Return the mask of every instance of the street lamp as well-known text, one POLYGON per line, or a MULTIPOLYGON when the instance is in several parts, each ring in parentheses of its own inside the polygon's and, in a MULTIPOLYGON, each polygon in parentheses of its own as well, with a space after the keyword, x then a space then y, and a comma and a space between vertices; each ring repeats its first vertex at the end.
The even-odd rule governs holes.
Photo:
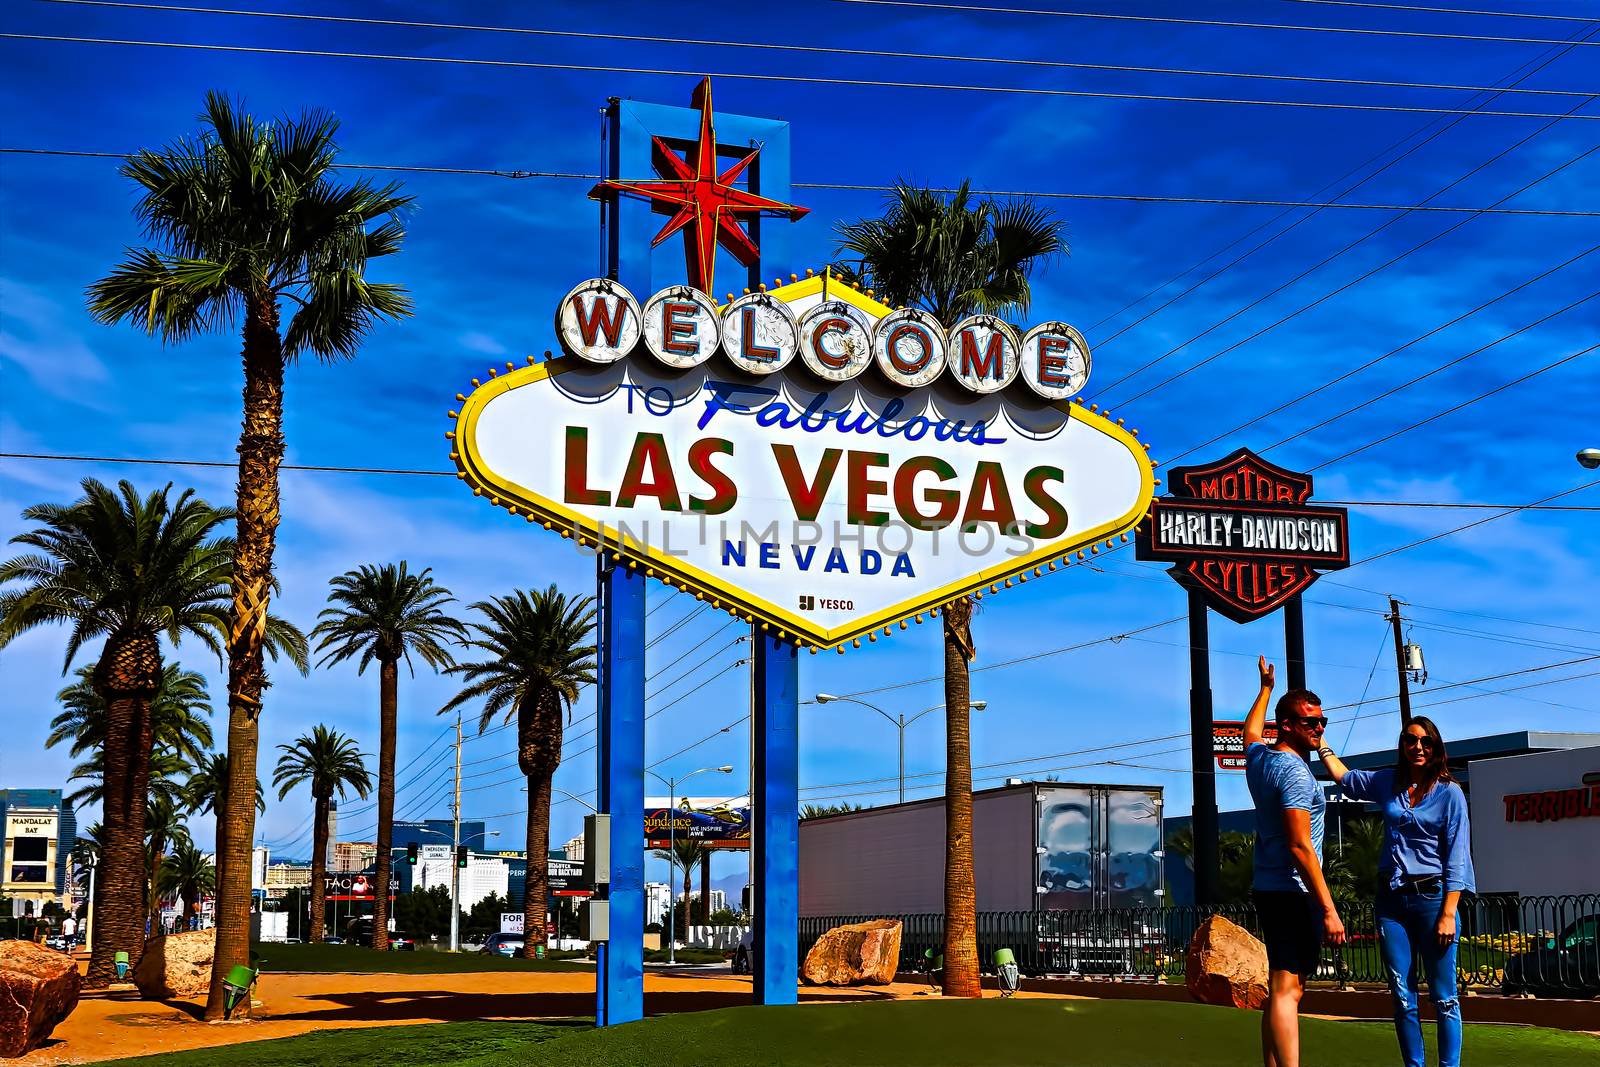
MULTIPOLYGON (((861 705, 877 712, 898 728, 899 736, 899 803, 905 803, 905 755, 904 740, 906 727, 925 715, 946 708, 944 704, 934 706, 923 710, 908 718, 903 714, 896 716, 873 704, 856 698, 820 693, 815 696, 815 701, 820 704, 835 702, 847 702, 861 705)), ((975 711, 983 711, 987 705, 986 700, 970 701, 969 708, 975 711)))
POLYGON ((478 837, 500 837, 500 831, 494 830, 472 835, 464 841, 452 835, 446 835, 441 831, 425 828, 418 828, 420 833, 431 833, 442 837, 452 836, 453 851, 450 858, 451 868, 451 910, 450 933, 450 951, 455 952, 459 950, 459 877, 460 869, 453 854, 455 849, 478 837))
POLYGON ((1600 448, 1582 448, 1576 455, 1577 460, 1584 468, 1593 470, 1600 467, 1600 448))
POLYGON ((667 917, 668 965, 675 964, 674 893, 675 873, 677 866, 675 850, 675 806, 677 785, 698 774, 713 772, 731 774, 734 770, 730 764, 716 767, 701 768, 674 779, 665 777, 646 768, 646 772, 669 786, 668 822, 669 832, 669 905, 667 917))

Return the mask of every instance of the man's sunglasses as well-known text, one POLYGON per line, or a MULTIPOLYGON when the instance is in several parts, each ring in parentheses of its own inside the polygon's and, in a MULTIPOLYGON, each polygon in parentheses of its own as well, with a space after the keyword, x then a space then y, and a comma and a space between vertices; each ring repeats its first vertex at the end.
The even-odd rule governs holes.
POLYGON ((1324 716, 1293 716, 1292 721, 1302 724, 1312 729, 1325 729, 1328 724, 1328 719, 1324 716))

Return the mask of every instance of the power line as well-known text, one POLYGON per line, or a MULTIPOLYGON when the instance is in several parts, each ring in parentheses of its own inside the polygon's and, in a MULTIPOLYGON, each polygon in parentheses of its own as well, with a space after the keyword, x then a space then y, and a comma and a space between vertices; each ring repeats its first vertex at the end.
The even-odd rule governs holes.
MULTIPOLYGON (((1478 216, 1468 215, 1393 257, 1277 319, 1240 340, 1232 343, 1176 373, 1122 401, 1130 403, 1172 383, 1217 359, 1255 340, 1276 328, 1387 269, 1454 232, 1478 216)), ((1099 396, 1170 357, 1206 335, 1288 288, 1406 217, 1402 214, 1389 219, 1323 259, 1180 344, 1121 377, 1094 395, 1099 396)), ((1503 204, 1600 150, 1598 144, 1562 163, 1500 199, 1496 204, 1503 204)), ((1533 132, 1456 179, 1439 191, 1446 191, 1543 133, 1547 126, 1533 132)))
POLYGON ((1186 449, 1168 461, 1180 459, 1279 413, 1413 346, 1590 255, 1600 250, 1600 245, 1595 245, 1523 282, 1509 289, 1406 342, 1344 372, 1230 429, 1186 449))
MULTIPOLYGON (((1446 361, 1422 373, 1304 428, 1261 449, 1263 453, 1278 448, 1356 412, 1368 410, 1374 405, 1432 376, 1459 364, 1549 321, 1600 296, 1600 289, 1547 314, 1481 346, 1446 361)), ((1325 461, 1324 466, 1334 461, 1325 461)))
POLYGON ((1372 2, 1363 2, 1359 0, 1282 0, 1286 2, 1328 6, 1445 14, 1577 22, 1593 21, 1588 17, 1529 12, 1482 10, 1372 2))
MULTIPOLYGON (((1600 511, 1600 507, 1583 505, 1520 505, 1492 502, 1446 501, 1331 500, 1322 503, 1356 507, 1387 508, 1494 509, 1521 507, 1534 510, 1583 513, 1600 511)), ((15 459, 54 462, 69 462, 153 465, 188 467, 237 467, 234 463, 166 458, 94 456, 24 452, 0 452, 0 459, 15 459)), ((279 470, 385 475, 451 476, 451 472, 357 467, 308 466, 285 464, 279 470)), ((490 727, 486 734, 506 727, 490 727)), ((705 639, 716 636, 718 630, 708 635, 705 639)))
MULTIPOLYGON (((1506 208, 1487 206, 1328 202, 1254 198, 1184 197, 1147 194, 1094 193, 1035 190, 971 189, 973 195, 998 198, 1011 197, 1220 206, 1302 208, 1405 212, 1418 211, 1452 214, 1460 213, 1558 217, 1600 217, 1600 211, 1536 208, 1506 208)), ((366 170, 500 177, 510 179, 554 179, 599 180, 602 175, 585 173, 365 163, 332 164, 335 169, 366 170)), ((85 158, 126 159, 130 153, 0 146, 0 153, 85 158)), ((837 191, 893 192, 896 185, 809 182, 791 182, 792 188, 837 191)), ((929 193, 954 193, 957 187, 929 186, 929 193)))
POLYGON ((1342 111, 1472 115, 1514 118, 1569 118, 1585 121, 1596 121, 1600 116, 1562 115, 1540 112, 1467 110, 1441 107, 1132 93, 959 83, 873 79, 639 67, 597 64, 578 64, 417 55, 373 53, 184 42, 16 33, 0 33, 0 38, 41 42, 109 45, 247 54, 371 60, 520 69, 615 73, 654 76, 687 77, 815 85, 989 93, 1026 96, 1101 99, 1148 102, 1218 104, 1342 111))
MULTIPOLYGON (((463 32, 493 33, 599 41, 677 45, 878 58, 1002 65, 1024 67, 1138 73, 1370 87, 1483 92, 1482 86, 1161 67, 1092 63, 1010 57, 894 51, 772 42, 739 41, 479 24, 467 24, 178 5, 125 2, 114 0, 43 0, 48 3, 161 12, 188 13, 463 32)), ((1524 89, 1516 92, 1545 95, 1588 95, 1580 90, 1524 89)))
POLYGON ((842 3, 878 6, 999 14, 1013 14, 1130 22, 1251 29, 1393 37, 1435 40, 1470 41, 1484 43, 1557 44, 1562 42, 1538 38, 1459 34, 1360 27, 1345 27, 1249 22, 1241 21, 1118 14, 1109 13, 984 6, 922 0, 837 0, 842 3))
MULTIPOLYGON (((1351 567, 1363 564, 1423 545, 1528 509, 1531 505, 1523 505, 1413 542, 1372 555, 1352 563, 1351 567)), ((1599 485, 1599 478, 1577 486, 1542 498, 1532 504, 1541 504, 1599 485)))
POLYGON ((1381 437, 1315 465, 1307 470, 1314 471, 1341 461, 1444 417, 1580 358, 1600 348, 1600 344, 1595 344, 1564 357, 1512 380, 1403 427, 1381 437))
MULTIPOLYGON (((1319 189, 1311 197, 1315 200, 1342 182, 1434 127, 1433 131, 1368 174, 1339 191, 1330 200, 1338 201, 1442 136, 1465 120, 1462 116, 1429 120, 1319 189)), ((1473 107, 1481 109, 1572 51, 1571 40, 1600 32, 1600 26, 1586 33, 1574 32, 1565 47, 1552 48, 1515 69, 1501 79, 1494 92, 1487 93, 1473 107)), ((1317 208, 1253 246, 1181 293, 1111 335, 1112 339, 1140 324, 1316 216, 1323 209, 1317 208)), ((1142 296, 1094 324, 1091 332, 1174 283, 1211 260, 1291 214, 1292 209, 1286 209, 1188 267, 1142 296)))

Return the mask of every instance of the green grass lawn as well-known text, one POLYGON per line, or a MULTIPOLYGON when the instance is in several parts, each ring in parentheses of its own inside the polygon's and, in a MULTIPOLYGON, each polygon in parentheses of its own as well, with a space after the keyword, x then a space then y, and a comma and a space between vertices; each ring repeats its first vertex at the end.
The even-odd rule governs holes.
MULTIPOLYGON (((964 1067, 970 1065, 1077 1067, 1236 1067, 1258 1063, 1259 1015, 1196 1005, 1129 1001, 1017 1001, 945 1002, 927 1001, 738 1008, 657 1017, 606 1031, 593 1030, 585 1023, 464 1023, 320 1033, 297 1038, 114 1062, 118 1065, 177 1067, 346 1067, 354 1060, 378 1063, 424 1063, 446 1067, 752 1067, 781 1064, 785 1067, 964 1067)), ((1468 1024, 1464 1060, 1472 1066, 1588 1067, 1600 1060, 1600 1039, 1561 1031, 1468 1024)), ((1346 1023, 1305 1020, 1302 1025, 1304 1067, 1392 1067, 1398 1060, 1392 1028, 1387 1023, 1346 1023)))
POLYGON ((454 953, 426 949, 412 952, 380 952, 353 945, 256 943, 251 950, 263 959, 265 972, 294 972, 409 973, 419 974, 494 971, 563 971, 592 970, 593 966, 560 960, 511 959, 472 952, 454 953))

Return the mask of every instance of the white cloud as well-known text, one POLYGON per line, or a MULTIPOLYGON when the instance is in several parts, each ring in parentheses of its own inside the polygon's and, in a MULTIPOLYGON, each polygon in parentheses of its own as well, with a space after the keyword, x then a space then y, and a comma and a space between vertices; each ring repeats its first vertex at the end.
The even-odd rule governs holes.
POLYGON ((106 367, 69 323, 75 316, 45 295, 43 290, 12 279, 0 278, 0 343, 0 359, 24 371, 40 389, 98 411, 111 410, 102 387, 110 378, 106 367))

